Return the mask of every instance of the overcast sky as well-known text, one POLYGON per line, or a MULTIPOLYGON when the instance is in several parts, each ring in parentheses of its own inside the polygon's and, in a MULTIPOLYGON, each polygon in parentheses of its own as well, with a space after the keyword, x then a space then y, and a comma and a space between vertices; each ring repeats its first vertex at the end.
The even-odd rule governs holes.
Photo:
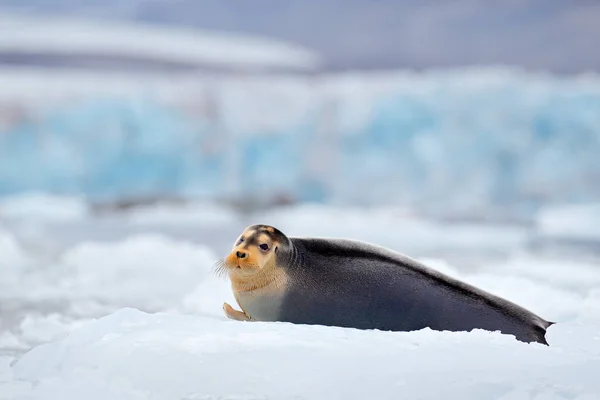
POLYGON ((579 72, 583 70, 600 69, 600 1, 588 0, 504 0, 495 2, 484 0, 252 0, 0 0, 0 7, 25 9, 44 12, 80 14, 100 18, 115 18, 262 34, 299 43, 315 50, 324 56, 331 68, 364 68, 417 67, 504 64, 562 72, 579 72))

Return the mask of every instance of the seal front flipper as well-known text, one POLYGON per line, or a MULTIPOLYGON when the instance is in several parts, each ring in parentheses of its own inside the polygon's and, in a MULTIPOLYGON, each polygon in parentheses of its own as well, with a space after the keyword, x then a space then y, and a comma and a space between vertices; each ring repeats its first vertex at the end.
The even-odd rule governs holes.
POLYGON ((224 303, 223 305, 223 309, 227 317, 233 320, 242 321, 250 321, 251 319, 248 315, 243 312, 233 309, 228 303, 224 303))

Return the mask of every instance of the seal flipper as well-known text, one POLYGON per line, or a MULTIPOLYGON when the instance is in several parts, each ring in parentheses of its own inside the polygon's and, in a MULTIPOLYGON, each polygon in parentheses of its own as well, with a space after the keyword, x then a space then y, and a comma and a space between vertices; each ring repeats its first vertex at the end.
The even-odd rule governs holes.
POLYGON ((555 324, 555 322, 547 321, 544 320, 543 325, 543 327, 540 327, 536 329, 538 337, 538 342, 539 342, 545 345, 549 346, 549 344, 545 336, 549 327, 555 324))
POLYGON ((233 320, 242 321, 250 321, 251 319, 248 315, 243 312, 233 309, 228 303, 224 303, 223 305, 223 309, 227 317, 233 320))

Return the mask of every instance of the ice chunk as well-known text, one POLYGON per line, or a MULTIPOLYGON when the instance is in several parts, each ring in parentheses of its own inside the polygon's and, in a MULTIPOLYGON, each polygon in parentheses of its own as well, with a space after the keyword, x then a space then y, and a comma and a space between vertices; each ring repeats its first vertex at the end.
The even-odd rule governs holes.
POLYGON ((62 268, 64 273, 60 282, 61 287, 59 291, 73 300, 83 300, 90 299, 113 306, 128 306, 137 307, 147 310, 161 310, 179 305, 182 299, 188 294, 208 275, 212 273, 217 256, 207 247, 189 242, 177 241, 160 234, 148 234, 133 236, 119 242, 88 242, 80 244, 66 252, 59 262, 58 268, 62 268))
POLYGON ((25 252, 11 233, 3 229, 1 224, 0 226, 0 291, 5 287, 9 287, 18 282, 29 260, 25 252))
POLYGON ((79 220, 86 217, 88 212, 88 207, 84 199, 76 197, 55 196, 45 193, 25 193, 23 194, 10 196, 0 200, 0 217, 4 218, 21 220, 25 219, 34 220, 39 222, 44 221, 54 222, 61 221, 66 222, 68 221, 79 220))
POLYGON ((141 206, 131 210, 125 217, 130 223, 138 225, 160 225, 164 226, 175 225, 188 225, 197 226, 215 224, 223 224, 223 225, 235 223, 237 215, 229 208, 224 207, 214 203, 192 203, 177 205, 157 204, 153 206, 141 206))
POLYGON ((588 203, 582 204, 564 205, 560 207, 547 207, 541 210, 538 214, 537 223, 540 234, 553 237, 561 238, 578 239, 600 241, 600 223, 600 203, 588 203))
POLYGON ((74 321, 56 313, 53 313, 45 316, 28 315, 21 321, 20 326, 22 337, 25 341, 36 343, 51 342, 62 338, 72 330, 82 325, 87 320, 81 319, 74 321))

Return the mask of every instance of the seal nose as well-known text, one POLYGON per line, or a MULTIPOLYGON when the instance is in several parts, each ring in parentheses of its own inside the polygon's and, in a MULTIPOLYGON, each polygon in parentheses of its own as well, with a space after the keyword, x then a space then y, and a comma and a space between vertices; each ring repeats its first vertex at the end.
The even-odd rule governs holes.
POLYGON ((243 252, 237 251, 236 254, 237 257, 241 259, 244 258, 245 258, 246 254, 243 252))

